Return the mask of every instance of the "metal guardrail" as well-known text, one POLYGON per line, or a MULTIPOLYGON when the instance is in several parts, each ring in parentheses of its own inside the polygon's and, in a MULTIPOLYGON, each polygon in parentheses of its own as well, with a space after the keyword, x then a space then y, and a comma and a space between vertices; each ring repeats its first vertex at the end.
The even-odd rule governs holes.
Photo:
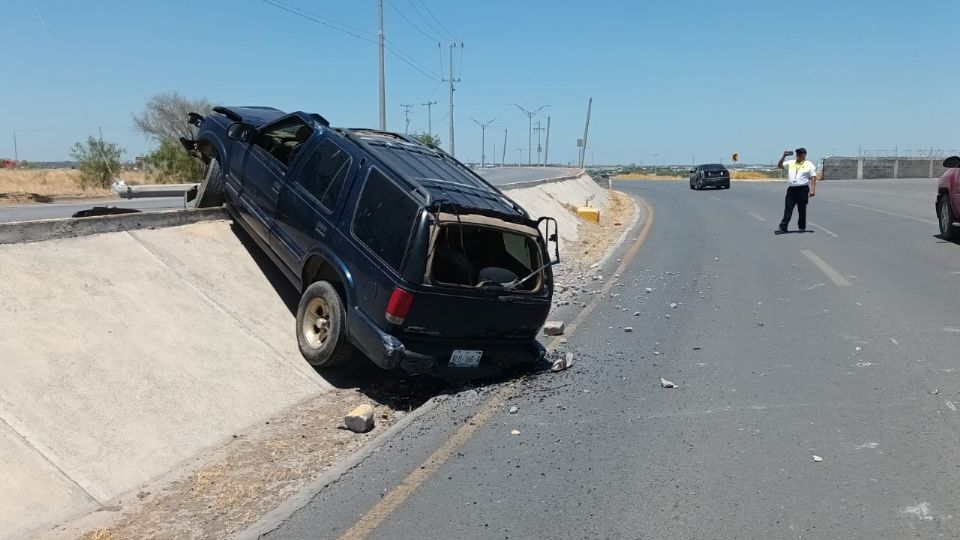
POLYGON ((115 184, 112 189, 117 193, 120 198, 127 199, 165 197, 183 197, 186 192, 200 184, 194 183, 186 184, 170 184, 148 185, 137 185, 115 184))

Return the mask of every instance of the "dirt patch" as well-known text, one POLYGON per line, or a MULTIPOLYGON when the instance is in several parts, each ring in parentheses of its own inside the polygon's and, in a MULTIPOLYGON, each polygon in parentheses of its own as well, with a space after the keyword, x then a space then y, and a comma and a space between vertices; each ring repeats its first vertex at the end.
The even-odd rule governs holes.
MULTIPOLYGON (((575 256, 592 264, 601 258, 608 250, 610 246, 630 224, 633 218, 634 206, 628 195, 610 190, 607 208, 601 212, 599 224, 587 222, 582 223, 579 230, 580 236, 579 240, 568 247, 568 257, 575 256)), ((572 212, 576 213, 576 208, 571 207, 572 212)))
MULTIPOLYGON (((81 199, 105 198, 116 196, 108 189, 79 187, 79 171, 72 169, 0 169, 0 204, 14 204, 34 202, 47 203, 63 199, 81 199)), ((144 173, 137 171, 123 171, 119 177, 129 184, 141 184, 145 182, 144 173)))
POLYGON ((239 433, 224 447, 198 459, 203 465, 189 474, 158 488, 149 488, 115 502, 110 508, 86 518, 100 521, 99 527, 81 534, 82 526, 66 527, 53 532, 56 536, 81 538, 87 540, 158 538, 224 538, 246 528, 347 456, 359 449, 407 413, 379 404, 357 391, 337 390, 303 403, 245 433, 239 433), (341 428, 343 416, 353 408, 366 402, 375 407, 376 428, 367 434, 356 434, 341 428))

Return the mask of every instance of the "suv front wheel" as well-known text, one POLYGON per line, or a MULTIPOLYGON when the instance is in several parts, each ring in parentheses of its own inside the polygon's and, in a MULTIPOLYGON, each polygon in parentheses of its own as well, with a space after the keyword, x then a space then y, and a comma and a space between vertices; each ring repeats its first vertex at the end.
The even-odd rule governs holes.
POLYGON ((348 361, 354 352, 353 346, 348 342, 346 334, 346 314, 342 299, 334 286, 326 281, 319 281, 310 285, 304 292, 298 305, 296 326, 298 346, 303 357, 313 366, 323 368, 340 365, 348 361))
POLYGON ((938 212, 938 217, 940 232, 943 239, 950 241, 957 241, 960 237, 960 227, 954 226, 955 217, 950 207, 950 202, 948 196, 940 196, 938 212))

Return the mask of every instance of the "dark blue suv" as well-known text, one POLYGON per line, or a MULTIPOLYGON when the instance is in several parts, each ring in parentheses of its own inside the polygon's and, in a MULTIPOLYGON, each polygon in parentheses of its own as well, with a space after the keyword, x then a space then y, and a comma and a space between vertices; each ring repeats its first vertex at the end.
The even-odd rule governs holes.
POLYGON ((269 107, 216 107, 207 117, 192 113, 187 120, 198 128, 196 139, 181 140, 190 153, 206 163, 206 174, 194 197, 198 207, 223 205, 302 293, 297 312, 296 335, 304 359, 321 368, 348 361, 356 348, 382 368, 434 374, 474 374, 537 362, 545 352, 535 338, 550 310, 553 287, 551 265, 558 261, 556 222, 549 217, 534 221, 520 206, 450 155, 402 135, 365 129, 332 128, 321 115, 298 112, 287 114, 269 107))

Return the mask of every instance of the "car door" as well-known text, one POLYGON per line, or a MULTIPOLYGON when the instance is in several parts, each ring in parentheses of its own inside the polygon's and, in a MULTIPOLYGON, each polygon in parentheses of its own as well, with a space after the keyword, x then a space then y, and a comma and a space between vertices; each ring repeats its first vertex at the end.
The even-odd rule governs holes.
POLYGON ((284 184, 287 173, 303 146, 312 135, 314 130, 308 121, 298 115, 291 115, 259 129, 246 154, 243 159, 241 182, 242 190, 240 195, 241 217, 264 242, 269 242, 271 233, 274 226, 278 200, 284 184))
POLYGON ((306 253, 317 248, 321 250, 336 249, 343 233, 335 228, 342 208, 341 200, 356 173, 357 161, 346 149, 346 145, 332 136, 330 130, 320 130, 318 136, 304 150, 295 167, 291 170, 280 196, 272 242, 274 250, 291 270, 297 274, 300 270, 306 253))

